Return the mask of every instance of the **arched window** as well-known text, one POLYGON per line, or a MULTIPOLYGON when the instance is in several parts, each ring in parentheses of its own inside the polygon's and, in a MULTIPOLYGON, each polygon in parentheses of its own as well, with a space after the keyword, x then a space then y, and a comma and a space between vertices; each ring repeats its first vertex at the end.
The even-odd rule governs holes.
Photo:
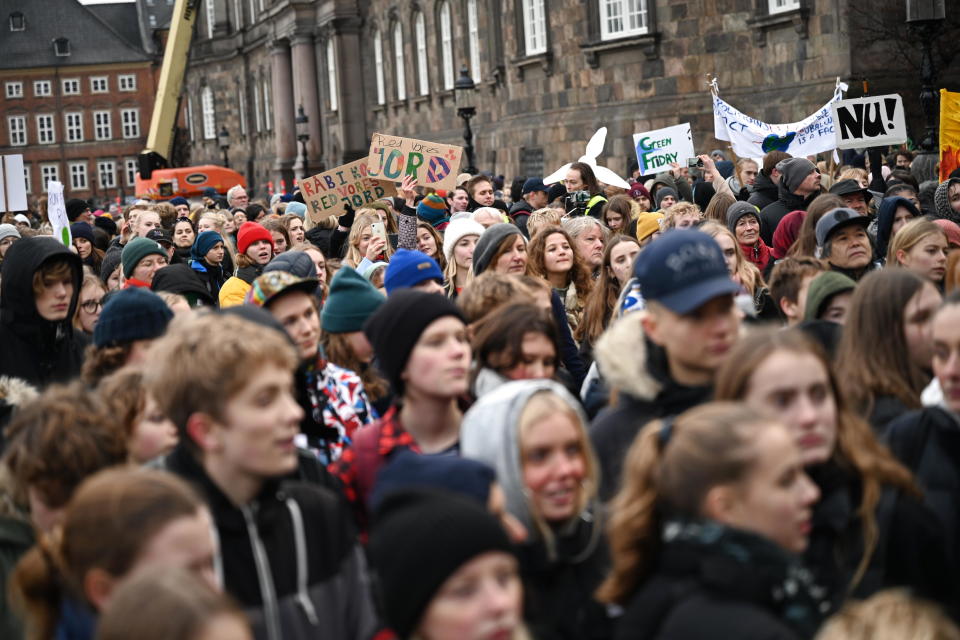
POLYGON ((377 103, 381 105, 385 103, 385 85, 383 67, 383 54, 382 39, 379 30, 374 32, 374 45, 375 67, 376 79, 377 103))
POLYGON ((202 90, 201 95, 202 118, 203 126, 203 137, 208 140, 217 138, 214 100, 212 89, 206 85, 202 90))
POLYGON ((398 100, 406 100, 405 71, 404 48, 401 24, 395 21, 393 29, 394 58, 396 89, 396 96, 398 100))
POLYGON ((336 71, 336 64, 335 47, 332 35, 327 41, 326 54, 326 58, 328 78, 328 85, 329 107, 331 111, 338 111, 338 87, 336 71))
POLYGON ((443 0, 439 7, 441 50, 443 87, 446 91, 453 89, 455 76, 453 54, 452 37, 452 22, 450 6, 448 0, 443 0))
POLYGON ((467 19, 469 42, 469 47, 471 74, 474 82, 480 82, 481 78, 480 63, 480 54, 479 47, 480 43, 477 10, 477 0, 468 0, 467 5, 467 19))
POLYGON ((422 12, 417 11, 414 18, 415 32, 415 40, 417 61, 419 94, 422 96, 429 94, 429 81, 427 59, 427 50, 425 20, 422 12))

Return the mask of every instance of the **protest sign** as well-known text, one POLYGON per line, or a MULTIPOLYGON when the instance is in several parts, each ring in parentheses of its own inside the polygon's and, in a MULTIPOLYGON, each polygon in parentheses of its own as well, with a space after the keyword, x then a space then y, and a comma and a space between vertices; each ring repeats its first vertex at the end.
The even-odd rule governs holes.
POLYGON ((368 168, 370 177, 399 183, 405 174, 416 177, 420 186, 450 191, 456 187, 456 179, 463 151, 462 147, 442 144, 390 135, 373 133, 368 158, 368 168))
POLYGON ((19 154, 2 156, 0 163, 0 212, 11 212, 24 211, 28 209, 26 190, 26 183, 24 171, 23 156, 19 154))
POLYGON ((847 88, 846 83, 838 83, 832 99, 817 111, 801 121, 787 124, 769 124, 746 115, 734 108, 714 94, 713 101, 715 136, 718 140, 729 141, 735 153, 742 157, 761 157, 770 151, 777 150, 785 151, 795 157, 805 156, 833 150, 836 145, 835 124, 830 104, 842 99, 842 94, 847 88))
POLYGON ((690 123, 686 123, 643 133, 634 134, 633 139, 641 175, 653 174, 668 169, 671 163, 685 163, 688 159, 696 157, 692 137, 690 123))
POLYGON ((345 212, 347 203, 357 209, 383 197, 393 196, 396 192, 393 183, 372 179, 368 174, 366 157, 305 179, 300 184, 300 189, 310 214, 311 219, 315 222, 319 222, 331 216, 340 216, 345 212))
POLYGON ((843 149, 898 144, 908 141, 902 98, 896 94, 891 94, 836 101, 831 104, 832 114, 835 122, 836 148, 843 149))
POLYGON ((939 137, 940 157, 939 181, 946 181, 952 172, 960 166, 960 93, 951 92, 941 88, 940 93, 940 133, 939 137))
POLYGON ((70 228, 70 224, 66 211, 63 193, 63 185, 57 181, 51 180, 47 182, 48 202, 48 216, 53 228, 53 237, 60 240, 65 246, 69 247, 72 242, 72 238, 70 228))

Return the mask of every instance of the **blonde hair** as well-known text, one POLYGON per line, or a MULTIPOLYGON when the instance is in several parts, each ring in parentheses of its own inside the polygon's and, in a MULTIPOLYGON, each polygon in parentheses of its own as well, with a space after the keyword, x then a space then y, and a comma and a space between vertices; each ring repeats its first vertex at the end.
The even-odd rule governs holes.
POLYGON ((665 230, 675 228, 677 218, 683 215, 690 214, 695 214, 699 219, 703 218, 701 210, 696 204, 684 201, 680 201, 664 210, 664 219, 661 226, 665 230))
POLYGON ((817 635, 815 640, 900 640, 907 638, 914 640, 960 640, 960 630, 938 607, 910 595, 903 589, 889 589, 876 593, 865 601, 848 603, 837 613, 828 619, 817 635))
POLYGON ((727 227, 711 221, 700 226, 700 230, 715 238, 719 235, 725 235, 731 239, 737 255, 737 266, 736 271, 740 284, 753 295, 758 289, 766 286, 760 271, 756 266, 745 258, 739 243, 732 232, 727 227))
POLYGON ((901 251, 908 253, 927 236, 933 234, 939 234, 947 242, 946 234, 942 227, 925 218, 917 218, 910 221, 902 227, 890 241, 886 259, 887 266, 902 266, 896 255, 901 251))
POLYGON ((534 236, 542 227, 560 225, 562 221, 563 211, 559 209, 547 207, 536 210, 531 213, 527 220, 527 229, 529 237, 534 236))
POLYGON ((843 170, 839 175, 837 179, 837 182, 847 179, 853 179, 859 184, 869 184, 869 176, 866 170, 861 168, 851 167, 843 170))
MULTIPOLYGON (((370 212, 358 213, 350 230, 347 242, 348 246, 346 255, 343 260, 343 264, 353 267, 358 266, 365 256, 359 252, 359 245, 361 237, 364 231, 369 228, 375 223, 381 222, 380 218, 373 210, 366 210, 370 212)), ((393 254, 393 248, 388 238, 384 251, 388 260, 393 254)))

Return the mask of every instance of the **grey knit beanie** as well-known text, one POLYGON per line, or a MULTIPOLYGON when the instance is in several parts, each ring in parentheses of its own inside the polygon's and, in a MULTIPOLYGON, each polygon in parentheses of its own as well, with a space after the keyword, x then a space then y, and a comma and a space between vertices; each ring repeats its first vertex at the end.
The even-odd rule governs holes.
POLYGON ((518 227, 511 223, 498 223, 487 228, 478 241, 473 254, 473 267, 474 275, 480 275, 488 266, 493 257, 499 248, 507 238, 515 234, 522 235, 518 227))

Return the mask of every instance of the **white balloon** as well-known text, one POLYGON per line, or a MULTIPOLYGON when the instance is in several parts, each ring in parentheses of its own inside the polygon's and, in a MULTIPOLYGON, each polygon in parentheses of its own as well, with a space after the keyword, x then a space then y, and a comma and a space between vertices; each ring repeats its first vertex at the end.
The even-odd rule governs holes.
MULTIPOLYGON (((593 135, 587 144, 585 155, 581 156, 578 161, 590 165, 598 180, 608 185, 629 189, 631 185, 611 170, 597 165, 596 159, 603 151, 607 131, 607 127, 600 127, 593 135)), ((560 182, 565 179, 566 173, 573 163, 568 163, 542 180, 546 185, 560 182)))

